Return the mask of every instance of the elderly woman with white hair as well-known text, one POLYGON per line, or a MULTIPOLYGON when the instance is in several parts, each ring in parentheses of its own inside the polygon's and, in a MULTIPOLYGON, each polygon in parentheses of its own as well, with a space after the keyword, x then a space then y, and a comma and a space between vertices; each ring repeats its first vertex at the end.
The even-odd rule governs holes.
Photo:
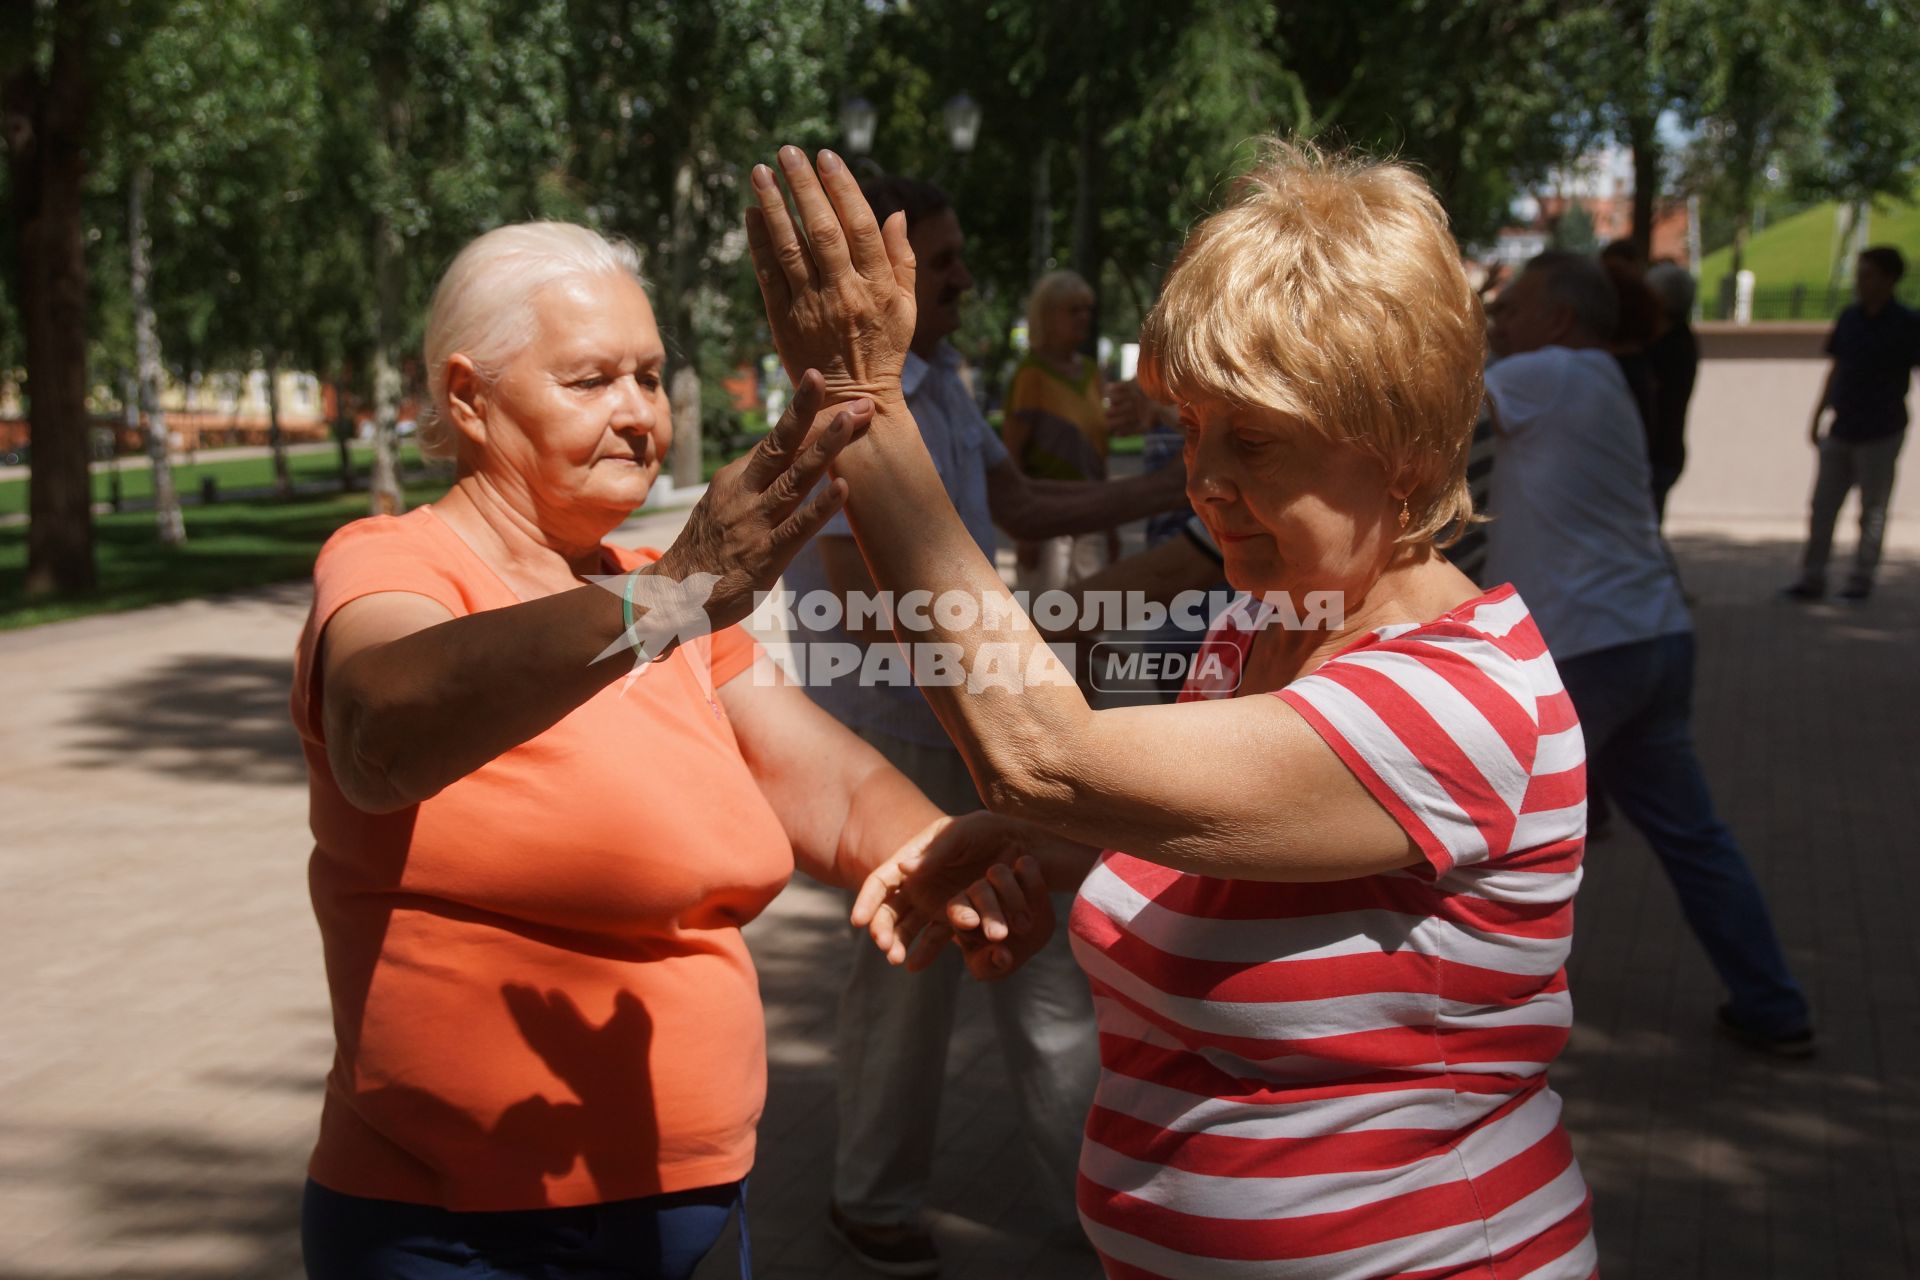
POLYGON ((315 601, 298 649, 292 710, 310 770, 311 893, 323 943, 337 1042, 302 1214, 307 1271, 316 1278, 688 1276, 742 1198, 765 1091, 764 1025, 753 968, 740 932, 799 868, 849 887, 890 856, 941 833, 950 822, 881 757, 781 679, 737 623, 845 496, 826 465, 865 425, 863 412, 823 415, 820 375, 802 375, 791 411, 750 456, 722 470, 665 553, 608 545, 605 537, 645 500, 671 439, 662 342, 632 251, 581 227, 543 222, 484 234, 451 265, 434 298, 425 344, 435 416, 427 442, 456 459, 457 479, 444 498, 403 516, 361 519, 330 538, 314 566, 315 601))

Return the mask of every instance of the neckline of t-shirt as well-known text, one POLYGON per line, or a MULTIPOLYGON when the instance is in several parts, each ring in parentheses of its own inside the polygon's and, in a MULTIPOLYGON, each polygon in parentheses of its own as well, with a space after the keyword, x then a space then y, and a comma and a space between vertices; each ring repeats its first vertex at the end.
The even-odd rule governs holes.
MULTIPOLYGON (((430 502, 418 509, 430 517, 432 525, 438 528, 468 558, 480 567, 511 603, 517 604, 530 602, 509 585, 496 568, 481 555, 456 528, 441 518, 430 502)), ((603 541, 600 546, 604 558, 609 560, 618 574, 621 561, 619 549, 603 541)))
MULTIPOLYGON (((1517 589, 1509 582, 1485 590, 1438 616, 1425 622, 1386 625, 1367 630, 1324 659, 1315 670, 1365 647, 1391 640, 1400 639, 1449 623, 1467 627, 1479 634, 1487 634, 1469 620, 1469 616, 1483 607, 1517 595, 1517 589)), ((1251 626, 1250 608, 1256 599, 1251 592, 1242 597, 1242 617, 1234 620, 1233 631, 1246 638, 1241 643, 1243 661, 1259 631, 1251 626)))

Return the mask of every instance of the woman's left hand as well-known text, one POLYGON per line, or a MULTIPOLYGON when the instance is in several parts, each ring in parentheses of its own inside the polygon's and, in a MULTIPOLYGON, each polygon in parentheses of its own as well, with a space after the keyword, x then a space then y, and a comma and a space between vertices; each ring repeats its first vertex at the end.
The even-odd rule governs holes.
POLYGON ((847 405, 822 425, 824 391, 820 375, 810 369, 795 379, 796 390, 778 424, 746 455, 717 472, 680 533, 652 571, 681 583, 702 574, 711 585, 701 602, 711 626, 716 630, 744 620, 756 605, 759 592, 771 590, 794 556, 845 503, 846 482, 828 477, 828 469, 841 450, 869 426, 873 406, 847 405))
POLYGON ((939 821, 915 838, 869 876, 856 898, 850 922, 865 929, 891 962, 917 972, 932 963, 949 937, 960 947, 970 972, 983 981, 1005 977, 1045 944, 1055 927, 1052 902, 1039 860, 1035 856, 1037 828, 981 811, 939 821))
POLYGON ((900 400, 899 377, 915 326, 915 263, 902 214, 894 214, 881 228, 847 165, 831 151, 820 152, 819 177, 798 147, 786 146, 778 154, 805 233, 798 231, 771 168, 756 164, 750 177, 757 203, 745 213, 748 241, 774 342, 790 376, 812 367, 824 375, 828 404, 865 396, 884 406, 900 400))

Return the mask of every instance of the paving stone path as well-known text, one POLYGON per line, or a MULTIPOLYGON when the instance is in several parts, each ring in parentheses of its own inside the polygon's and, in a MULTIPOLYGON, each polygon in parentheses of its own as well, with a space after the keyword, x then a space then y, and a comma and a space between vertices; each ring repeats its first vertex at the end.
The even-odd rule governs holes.
MULTIPOLYGON (((297 1199, 331 1044, 316 938, 305 900, 305 801, 301 761, 284 710, 292 647, 308 593, 293 585, 0 636, 0 1280, 295 1278, 297 1199)), ((1572 974, 1578 1024, 1556 1079, 1596 1201, 1605 1273, 1616 1277, 1895 1278, 1920 1272, 1920 774, 1920 547, 1901 529, 1879 598, 1867 610, 1783 607, 1769 597, 1791 568, 1793 530, 1691 521, 1676 542, 1702 635, 1697 733, 1720 802, 1770 892, 1787 946, 1820 1011, 1823 1055, 1806 1066, 1761 1062, 1708 1034, 1718 991, 1649 854, 1630 832, 1591 847, 1572 974)), ((796 884, 748 932, 764 978, 773 1083, 752 1190, 757 1275, 784 1279, 860 1276, 823 1230, 833 1122, 831 1018, 847 941, 838 894, 796 884)), ((957 1032, 933 1204, 951 1277, 1093 1277, 1091 1256, 1047 1228, 1034 1202, 985 1008, 974 998, 957 1032)), ((724 1243, 701 1275, 737 1275, 724 1243)))

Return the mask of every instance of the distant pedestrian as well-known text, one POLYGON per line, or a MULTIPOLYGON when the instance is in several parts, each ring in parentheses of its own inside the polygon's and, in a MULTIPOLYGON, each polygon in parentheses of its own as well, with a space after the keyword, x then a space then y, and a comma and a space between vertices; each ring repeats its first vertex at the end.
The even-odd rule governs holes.
POLYGON ((1655 384, 1654 415, 1649 425, 1648 440, 1653 496, 1657 522, 1663 526, 1667 496, 1685 468, 1685 420, 1697 379, 1699 360, 1698 341, 1690 321, 1697 288, 1691 273, 1672 261, 1662 261, 1648 270, 1645 283, 1661 302, 1665 325, 1647 349, 1655 384))
POLYGON ((1690 724, 1695 648, 1690 617, 1655 527, 1644 438, 1624 375, 1606 348, 1616 323, 1617 296, 1605 271, 1589 257, 1551 252, 1536 257, 1493 305, 1490 341, 1499 359, 1485 375, 1497 439, 1486 579, 1515 585, 1537 619, 1584 731, 1591 785, 1609 796, 1648 841, 1679 896, 1682 911, 1732 997, 1718 1012, 1722 1029, 1742 1042, 1784 1056, 1805 1056, 1814 1048, 1808 1007, 1781 950, 1759 885, 1734 837, 1718 817, 1693 744, 1690 724))
POLYGON ((1905 271, 1904 258, 1896 248, 1878 245, 1859 254, 1855 279, 1856 302, 1841 313, 1824 347, 1832 362, 1811 424, 1810 439, 1818 450, 1818 465, 1801 576, 1781 593, 1792 600, 1813 601, 1824 597, 1834 526, 1848 491, 1858 487, 1861 508, 1854 568, 1839 597, 1855 604, 1868 600, 1881 553, 1897 463, 1909 419, 1906 401, 1912 370, 1920 361, 1920 314, 1894 301, 1894 292, 1905 271), (1833 413, 1825 433, 1821 430, 1828 411, 1833 413))

